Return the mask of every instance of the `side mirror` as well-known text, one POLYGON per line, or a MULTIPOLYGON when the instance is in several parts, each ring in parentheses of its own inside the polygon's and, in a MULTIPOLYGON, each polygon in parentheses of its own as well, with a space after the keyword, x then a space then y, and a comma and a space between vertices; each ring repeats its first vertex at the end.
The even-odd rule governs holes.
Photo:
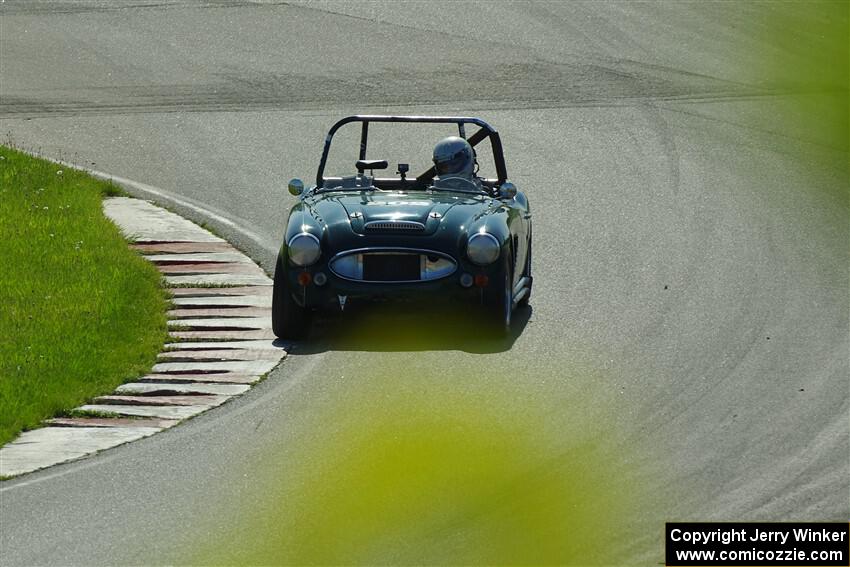
POLYGON ((296 196, 300 196, 304 190, 304 186, 303 181, 297 178, 295 178, 290 181, 288 185, 288 189, 291 195, 296 196))
POLYGON ((510 199, 514 198, 517 192, 517 187, 511 182, 507 181, 501 185, 499 189, 499 197, 503 199, 510 199))

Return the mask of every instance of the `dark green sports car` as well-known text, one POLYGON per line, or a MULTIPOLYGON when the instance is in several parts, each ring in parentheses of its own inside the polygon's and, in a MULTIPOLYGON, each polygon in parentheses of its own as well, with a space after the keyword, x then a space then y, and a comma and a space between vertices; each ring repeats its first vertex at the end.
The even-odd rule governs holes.
MULTIPOLYGON (((531 259, 532 232, 530 207, 524 194, 508 181, 499 133, 480 118, 467 117, 396 116, 355 116, 340 119, 328 132, 314 185, 306 189, 300 179, 292 179, 288 190, 300 200, 292 207, 275 271, 272 313, 273 329, 278 338, 297 339, 307 335, 313 311, 330 306, 343 309, 349 301, 381 297, 426 296, 440 302, 451 296, 458 300, 483 304, 498 331, 508 333, 514 308, 528 304, 532 288, 531 259), (398 163, 395 176, 375 177, 375 172, 388 168, 387 155, 367 160, 370 123, 396 127, 452 128, 452 134, 435 144, 431 166, 418 175, 409 175, 410 163, 398 163), (348 124, 359 125, 359 146, 348 162, 350 175, 325 176, 333 139, 339 129, 348 124), (485 159, 496 175, 490 178, 479 176, 479 156, 475 148, 480 146, 487 141, 493 153, 485 159), (476 130, 467 137, 467 128, 476 130)), ((414 147, 431 147, 434 142, 421 134, 412 136, 414 147)), ((389 153, 403 145, 397 142, 388 148, 389 153)))

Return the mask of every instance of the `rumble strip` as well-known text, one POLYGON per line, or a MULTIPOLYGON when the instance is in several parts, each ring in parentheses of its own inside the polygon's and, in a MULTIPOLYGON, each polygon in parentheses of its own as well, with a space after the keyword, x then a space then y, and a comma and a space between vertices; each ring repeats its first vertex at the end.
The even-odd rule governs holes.
POLYGON ((118 197, 104 200, 104 212, 134 242, 133 246, 162 272, 173 296, 173 309, 168 313, 170 334, 177 342, 167 344, 152 372, 135 382, 121 385, 110 395, 102 396, 76 409, 93 417, 56 418, 45 421, 46 427, 26 432, 0 449, 0 476, 15 476, 86 456, 105 449, 154 434, 242 394, 269 372, 287 355, 284 348, 275 344, 270 319, 272 281, 255 263, 227 242, 179 216, 141 200, 118 197))

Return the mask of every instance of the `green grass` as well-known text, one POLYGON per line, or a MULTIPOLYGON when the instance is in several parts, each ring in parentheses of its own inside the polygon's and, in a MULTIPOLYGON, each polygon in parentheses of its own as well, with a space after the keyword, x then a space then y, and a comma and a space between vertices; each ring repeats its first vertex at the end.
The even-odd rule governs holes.
POLYGON ((110 393, 118 384, 140 377, 151 368, 166 338, 166 297, 158 270, 130 249, 117 228, 102 215, 102 197, 122 193, 117 187, 74 170, 34 158, 5 147, 0 147, 0 352, 0 444, 12 440, 20 431, 36 427, 44 419, 67 411, 98 395, 110 393))
POLYGON ((70 410, 61 412, 58 417, 67 418, 100 418, 107 419, 122 417, 120 414, 114 412, 87 410, 72 409, 70 410))
POLYGON ((219 283, 200 282, 196 283, 180 283, 176 284, 166 283, 165 287, 172 289, 189 288, 198 288, 211 289, 226 288, 245 287, 245 284, 233 284, 219 283))

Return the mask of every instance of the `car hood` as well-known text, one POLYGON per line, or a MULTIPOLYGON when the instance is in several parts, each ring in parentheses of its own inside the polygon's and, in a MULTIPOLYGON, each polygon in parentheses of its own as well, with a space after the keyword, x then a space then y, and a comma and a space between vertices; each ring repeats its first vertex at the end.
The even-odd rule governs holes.
POLYGON ((488 196, 448 192, 359 192, 355 193, 330 193, 318 196, 312 207, 329 224, 337 224, 343 222, 350 225, 352 232, 364 234, 364 224, 375 221, 415 221, 425 226, 424 234, 432 234, 445 222, 462 225, 464 220, 480 212, 491 200, 488 196))

